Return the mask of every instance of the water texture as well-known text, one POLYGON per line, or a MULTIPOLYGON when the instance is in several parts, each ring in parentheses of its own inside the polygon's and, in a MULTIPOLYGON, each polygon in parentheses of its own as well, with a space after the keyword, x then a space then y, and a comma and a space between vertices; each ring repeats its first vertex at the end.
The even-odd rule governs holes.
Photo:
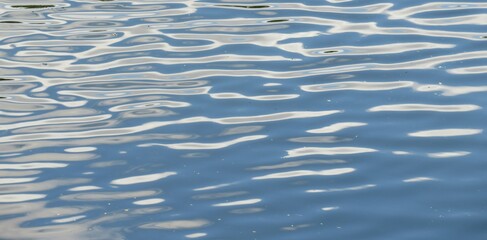
POLYGON ((84 0, 66 1, 0 0, 0 239, 264 239, 268 240, 323 239, 487 239, 487 142, 485 130, 487 115, 487 3, 483 1, 436 2, 432 1, 393 1, 389 2, 340 0, 314 1, 208 0, 132 0, 84 0))

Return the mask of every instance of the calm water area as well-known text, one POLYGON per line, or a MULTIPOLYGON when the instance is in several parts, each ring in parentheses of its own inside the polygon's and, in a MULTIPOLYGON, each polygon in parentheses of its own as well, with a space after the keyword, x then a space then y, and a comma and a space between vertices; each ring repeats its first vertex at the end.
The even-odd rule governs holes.
POLYGON ((337 239, 341 240, 412 239, 483 240, 487 239, 487 12, 486 0, 446 2, 422 0, 415 1, 327 0, 284 1, 244 0, 45 0, 0 0, 0 240, 124 239, 305 240, 337 239))

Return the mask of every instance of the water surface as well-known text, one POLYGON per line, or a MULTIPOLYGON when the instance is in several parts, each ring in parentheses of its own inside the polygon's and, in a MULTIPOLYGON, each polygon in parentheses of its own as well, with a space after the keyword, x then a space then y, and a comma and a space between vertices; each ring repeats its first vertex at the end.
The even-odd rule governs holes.
POLYGON ((485 132, 487 79, 487 4, 483 1, 456 2, 408 1, 381 2, 341 0, 286 2, 251 0, 196 1, 192 0, 157 1, 153 0, 118 1, 102 0, 59 1, 0 0, 0 239, 311 239, 487 239, 486 138, 485 132))

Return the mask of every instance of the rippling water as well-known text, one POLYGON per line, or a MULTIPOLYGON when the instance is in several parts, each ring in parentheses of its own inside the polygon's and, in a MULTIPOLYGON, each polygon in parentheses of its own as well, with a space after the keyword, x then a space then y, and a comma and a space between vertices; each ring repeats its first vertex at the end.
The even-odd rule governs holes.
POLYGON ((413 1, 382 2, 342 0, 283 2, 253 0, 175 1, 137 0, 132 1, 90 0, 59 1, 0 0, 0 239, 370 239, 487 239, 486 138, 485 132, 487 79, 487 5, 484 1, 454 2, 413 1))

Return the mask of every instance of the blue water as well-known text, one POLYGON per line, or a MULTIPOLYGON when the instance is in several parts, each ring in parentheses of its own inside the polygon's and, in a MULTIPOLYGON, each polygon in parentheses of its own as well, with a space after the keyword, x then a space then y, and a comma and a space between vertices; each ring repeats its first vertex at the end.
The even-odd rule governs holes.
POLYGON ((487 3, 480 1, 459 2, 401 1, 382 2, 342 0, 287 2, 252 0, 197 1, 193 0, 75 1, 52 0, 40 2, 25 0, 0 0, 0 239, 264 239, 268 240, 325 239, 487 239, 487 137, 485 132, 487 113, 487 3))

